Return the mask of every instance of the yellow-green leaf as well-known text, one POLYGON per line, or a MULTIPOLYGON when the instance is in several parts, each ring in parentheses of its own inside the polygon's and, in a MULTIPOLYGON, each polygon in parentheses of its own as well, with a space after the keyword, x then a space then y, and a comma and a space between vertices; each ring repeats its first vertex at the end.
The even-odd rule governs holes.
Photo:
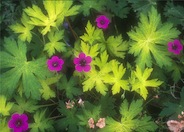
POLYGON ((32 38, 31 30, 35 27, 27 22, 29 22, 29 17, 24 13, 23 12, 21 20, 22 24, 17 23, 13 25, 10 26, 10 27, 15 33, 19 33, 20 35, 19 34, 19 39, 23 40, 21 41, 26 41, 30 42, 32 38))
POLYGON ((151 68, 147 68, 143 71, 141 70, 139 66, 137 66, 136 69, 137 70, 133 72, 131 77, 130 79, 130 83, 132 87, 132 91, 136 91, 138 93, 145 99, 147 98, 148 92, 147 88, 158 88, 158 86, 159 86, 164 82, 157 80, 159 79, 155 79, 147 80, 151 74, 151 73, 153 69, 151 68))
POLYGON ((112 71, 113 74, 109 74, 104 77, 104 82, 109 83, 112 85, 112 93, 115 94, 119 93, 120 91, 120 89, 129 90, 128 83, 128 81, 124 79, 123 78, 124 75, 126 70, 123 66, 124 65, 120 65, 120 63, 118 61, 114 60, 111 61, 109 66, 111 67, 112 71))
POLYGON ((108 89, 107 85, 106 84, 104 81, 104 77, 111 71, 111 66, 110 68, 108 61, 107 63, 108 57, 108 56, 106 52, 105 52, 101 54, 100 58, 96 58, 93 63, 98 67, 99 67, 100 70, 98 70, 94 67, 96 66, 92 66, 91 71, 86 74, 86 76, 85 81, 81 84, 83 84, 83 91, 87 91, 92 89, 93 88, 94 88, 103 95, 105 95, 108 89))
POLYGON ((33 25, 43 27, 41 30, 41 33, 44 35, 50 31, 51 31, 51 27, 59 28, 58 27, 61 23, 62 25, 65 16, 71 16, 77 14, 80 7, 81 6, 72 6, 73 1, 64 1, 60 0, 58 1, 52 0, 54 1, 48 0, 50 1, 47 0, 43 1, 44 6, 47 13, 46 15, 45 12, 45 11, 41 9, 41 8, 36 5, 33 5, 31 9, 31 7, 28 7, 25 9, 24 10, 29 17, 30 15, 30 19, 29 23, 33 25))
POLYGON ((9 102, 7 102, 7 98, 3 95, 0 95, 0 116, 2 114, 4 116, 8 116, 10 113, 9 112, 11 109, 13 105, 13 103, 9 102))
POLYGON ((61 52, 67 51, 66 50, 66 44, 64 44, 66 43, 59 41, 63 39, 64 31, 62 30, 60 31, 52 31, 48 33, 48 38, 50 42, 46 43, 45 47, 44 45, 44 50, 47 51, 47 52, 49 56, 49 57, 53 55, 56 51, 61 52))
POLYGON ((58 82, 61 76, 59 75, 60 76, 51 77, 53 78, 48 78, 45 80, 39 80, 40 84, 41 82, 42 89, 40 89, 40 93, 41 93, 43 98, 46 100, 47 100, 56 96, 55 93, 49 86, 50 85, 55 83, 58 82))
POLYGON ((99 52, 99 44, 96 44, 91 46, 83 41, 81 41, 81 48, 82 52, 83 52, 87 55, 91 56, 93 58, 97 56, 99 52))
POLYGON ((0 126, 1 132, 12 132, 9 130, 11 130, 8 126, 8 122, 6 118, 0 118, 0 126))
POLYGON ((136 27, 128 33, 129 36, 131 40, 129 53, 133 54, 136 58, 136 64, 142 69, 146 68, 144 66, 151 67, 154 62, 153 61, 155 60, 159 67, 172 65, 171 64, 171 59, 169 56, 167 48, 167 43, 172 40, 172 39, 177 38, 180 33, 177 29, 173 27, 173 24, 169 23, 164 23, 162 24, 160 15, 158 14, 157 10, 153 7, 152 7, 150 12, 146 14, 140 14, 140 21, 137 27, 136 27))
POLYGON ((100 37, 103 33, 101 29, 97 29, 93 26, 92 25, 88 20, 88 22, 86 28, 85 28, 87 33, 84 33, 84 35, 80 37, 83 41, 90 44, 91 45, 95 44, 98 39, 99 41, 101 37, 100 37))

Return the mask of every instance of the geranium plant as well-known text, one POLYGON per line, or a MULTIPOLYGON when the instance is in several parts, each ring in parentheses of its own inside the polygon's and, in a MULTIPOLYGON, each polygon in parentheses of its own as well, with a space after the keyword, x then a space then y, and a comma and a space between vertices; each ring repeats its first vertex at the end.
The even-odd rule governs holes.
MULTIPOLYGON (((175 23, 173 20, 178 14, 184 14, 184 9, 179 2, 163 2, 154 0, 150 1, 116 0, 50 0, 33 1, 27 2, 21 0, 8 5, 15 6, 10 9, 16 9, 16 4, 19 12, 14 13, 17 15, 15 21, 11 19, 9 23, 6 22, 9 12, 4 14, 0 25, 7 27, 7 30, 3 29, 1 40, 0 61, 0 131, 5 132, 24 132, 28 131, 33 132, 55 132, 59 131, 66 132, 141 132, 169 131, 178 132, 184 130, 184 58, 183 54, 184 36, 182 29, 182 15, 175 23)), ((3 2, 1 6, 4 11, 7 11, 7 2, 3 2)))

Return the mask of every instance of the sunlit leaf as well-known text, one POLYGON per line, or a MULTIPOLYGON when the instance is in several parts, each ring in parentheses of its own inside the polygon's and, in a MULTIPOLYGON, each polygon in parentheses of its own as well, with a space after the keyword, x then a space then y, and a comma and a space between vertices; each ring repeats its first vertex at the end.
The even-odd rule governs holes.
POLYGON ((176 28, 173 28, 173 24, 169 23, 164 23, 162 24, 160 16, 157 11, 153 6, 151 9, 146 15, 141 13, 140 16, 140 22, 139 22, 137 27, 134 27, 128 34, 132 42, 130 42, 130 48, 129 53, 133 54, 136 58, 136 63, 141 69, 145 68, 145 66, 151 67, 155 60, 157 65, 162 68, 164 66, 169 66, 173 63, 171 63, 171 58, 168 57, 169 53, 167 49, 167 43, 172 40, 172 39, 177 38, 180 33, 176 28))
POLYGON ((11 109, 14 103, 11 102, 7 102, 7 98, 3 95, 0 95, 0 116, 2 114, 4 116, 8 116, 10 113, 9 112, 11 109))
POLYGON ((158 86, 159 86, 164 82, 157 80, 159 79, 154 79, 148 80, 149 76, 150 76, 153 69, 151 68, 146 68, 143 72, 139 67, 138 65, 136 68, 136 72, 135 70, 133 74, 132 72, 132 75, 130 79, 130 83, 132 87, 132 91, 136 91, 138 93, 145 99, 147 98, 148 92, 147 88, 149 87, 150 88, 158 88, 158 86))
POLYGON ((38 111, 34 114, 33 119, 34 117, 34 122, 30 124, 30 128, 31 128, 30 132, 39 132, 50 131, 54 131, 53 122, 54 124, 53 120, 50 120, 50 119, 46 117, 46 110, 41 110, 43 111, 38 111))
POLYGON ((40 94, 39 90, 41 87, 41 85, 38 79, 47 79, 45 78, 52 75, 52 74, 47 68, 46 62, 46 58, 44 57, 39 58, 35 60, 29 61, 27 60, 26 51, 27 53, 27 48, 25 43, 19 40, 17 41, 11 38, 5 38, 5 42, 4 45, 5 51, 1 51, 0 54, 0 59, 1 69, 8 69, 7 71, 2 73, 1 78, 3 79, 0 79, 1 90, 0 92, 7 95, 11 95, 14 93, 18 86, 20 81, 22 81, 23 91, 25 95, 29 98, 31 95, 31 98, 35 99, 39 99, 41 94, 40 94))

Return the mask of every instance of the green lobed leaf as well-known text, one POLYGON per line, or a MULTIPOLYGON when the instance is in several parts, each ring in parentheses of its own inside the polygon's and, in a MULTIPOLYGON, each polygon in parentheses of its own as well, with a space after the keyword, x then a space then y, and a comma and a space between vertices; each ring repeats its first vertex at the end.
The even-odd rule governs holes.
POLYGON ((32 113, 36 111, 39 107, 37 104, 37 101, 35 100, 30 99, 26 99, 22 97, 18 96, 16 96, 15 99, 15 105, 14 103, 13 107, 12 111, 14 112, 17 112, 21 114, 25 112, 27 112, 32 113))
POLYGON ((51 120, 45 116, 46 114, 46 110, 41 110, 43 111, 36 111, 36 112, 33 117, 34 118, 34 122, 30 124, 30 128, 31 128, 30 132, 41 132, 50 131, 54 131, 53 122, 54 124, 53 120, 51 120))
POLYGON ((99 51, 99 44, 98 43, 91 46, 83 41, 81 41, 81 51, 87 55, 92 56, 90 57, 94 58, 98 55, 99 51))
POLYGON ((184 73, 184 67, 183 69, 184 65, 184 64, 176 63, 178 62, 173 62, 172 65, 173 66, 167 67, 167 70, 170 72, 172 72, 172 79, 173 79, 176 84, 181 78, 182 73, 184 73))
POLYGON ((33 5, 31 9, 31 7, 27 7, 24 11, 30 18, 29 24, 31 24, 37 26, 44 27, 41 30, 42 35, 44 35, 50 31, 52 26, 53 27, 58 28, 58 27, 62 22, 63 24, 64 17, 69 16, 75 15, 77 14, 80 7, 81 6, 72 6, 73 1, 43 1, 44 6, 46 11, 48 15, 45 15, 44 11, 39 7, 37 5, 33 5))
POLYGON ((132 41, 130 44, 130 48, 129 53, 133 54, 136 58, 136 64, 142 69, 146 68, 144 67, 146 66, 151 67, 155 60, 157 65, 162 68, 164 66, 169 66, 173 63, 171 63, 171 58, 169 58, 169 53, 167 49, 167 43, 172 40, 172 39, 177 38, 180 33, 177 29, 172 26, 174 25, 170 23, 166 23, 162 24, 160 16, 157 11, 154 7, 152 7, 150 12, 147 13, 147 15, 141 13, 140 16, 140 21, 137 27, 136 27, 128 33, 129 36, 132 41))
POLYGON ((148 92, 147 88, 149 87, 152 88, 156 88, 162 84, 164 82, 157 80, 159 79, 155 79, 147 80, 151 74, 151 73, 153 69, 151 68, 146 68, 143 72, 139 67, 138 65, 136 68, 136 72, 135 70, 133 74, 132 72, 132 75, 130 79, 130 83, 132 87, 132 91, 136 91, 138 93, 145 99, 147 98, 148 92))
POLYGON ((44 51, 48 51, 47 52, 50 58, 54 53, 55 55, 56 51, 61 52, 65 52, 66 50, 66 44, 64 44, 66 43, 59 41, 63 39, 64 35, 64 30, 58 31, 53 31, 52 29, 52 31, 48 33, 48 38, 50 42, 46 43, 44 47, 44 51))
POLYGON ((59 106, 58 110, 63 116, 61 119, 57 120, 57 130, 63 131, 67 130, 71 132, 76 132, 77 130, 79 120, 78 119, 76 115, 76 109, 74 107, 70 109, 67 109, 65 105, 62 101, 59 102, 59 106))
POLYGON ((85 81, 81 84, 83 84, 83 90, 84 92, 92 89, 93 88, 94 88, 103 95, 105 95, 108 89, 106 84, 104 82, 104 78, 111 70, 110 65, 109 67, 109 63, 107 63, 108 57, 107 53, 105 52, 103 52, 100 56, 100 58, 96 58, 93 63, 97 66, 98 66, 100 70, 98 70, 94 67, 96 66, 92 66, 91 71, 86 74, 85 81))
POLYGON ((0 127, 2 132, 11 132, 11 130, 8 126, 7 122, 8 122, 6 118, 0 118, 0 127))
POLYGON ((77 118, 79 118, 79 124, 82 126, 87 126, 85 127, 89 128, 88 120, 91 118, 93 118, 93 119, 96 123, 100 117, 101 110, 101 106, 95 106, 87 102, 85 102, 85 107, 83 108, 81 113, 77 115, 77 118))
POLYGON ((101 38, 101 35, 103 35, 103 33, 101 29, 97 29, 93 26, 92 25, 90 22, 91 21, 88 21, 85 29, 86 31, 86 33, 80 37, 83 41, 91 45, 96 44, 98 40, 102 39, 101 38))
POLYGON ((173 100, 169 102, 169 101, 164 103, 164 107, 160 113, 159 115, 162 116, 174 116, 172 117, 176 118, 179 116, 177 115, 181 113, 182 110, 183 112, 184 106, 184 87, 182 87, 180 94, 180 101, 176 100, 173 100))
POLYGON ((5 38, 4 41, 5 41, 4 45, 5 51, 1 51, 0 54, 0 59, 1 69, 7 69, 6 71, 2 73, 1 77, 3 78, 0 80, 1 90, 0 92, 6 95, 12 95, 13 93, 20 84, 19 82, 22 82, 23 87, 23 91, 27 98, 31 97, 31 98, 35 99, 39 99, 41 94, 40 94, 39 90, 41 87, 41 85, 38 79, 47 79, 45 78, 52 75, 52 74, 47 68, 46 62, 46 58, 44 57, 36 59, 37 60, 28 61, 26 56, 27 48, 25 43, 19 40, 17 41, 11 38, 5 38))
POLYGON ((101 96, 101 99, 99 101, 99 103, 98 103, 101 108, 101 114, 103 117, 110 116, 112 117, 115 116, 116 113, 115 108, 115 104, 114 106, 115 100, 112 96, 111 96, 107 94, 105 96, 101 96))
POLYGON ((149 10, 153 7, 156 7, 157 5, 157 1, 159 0, 150 0, 146 1, 138 0, 134 1, 136 0, 127 0, 129 4, 130 2, 131 4, 131 5, 133 8, 134 12, 136 12, 139 17, 140 13, 147 13, 149 11, 151 11, 149 10))
POLYGON ((167 3, 164 9, 164 15, 169 19, 167 20, 171 22, 175 25, 181 25, 183 28, 181 29, 184 29, 184 15, 183 16, 184 12, 184 7, 180 5, 177 5, 177 6, 173 4, 175 3, 171 2, 167 2, 167 3))
POLYGON ((39 80, 40 84, 41 82, 42 89, 40 89, 40 93, 42 94, 42 99, 43 97, 46 101, 47 100, 56 96, 55 91, 52 90, 51 87, 48 86, 58 82, 61 76, 62 75, 58 75, 50 78, 45 79, 47 80, 39 80))
POLYGON ((105 10, 104 6, 106 3, 106 1, 104 0, 99 0, 101 1, 97 0, 92 0, 94 1, 90 0, 81 0, 82 4, 81 9, 80 9, 84 16, 89 16, 90 14, 90 10, 93 9, 97 10, 99 12, 103 11, 104 10, 105 10))
POLYGON ((102 129, 99 130, 99 132, 128 132, 137 131, 142 132, 140 131, 146 132, 150 131, 151 132, 155 132, 156 128, 157 130, 157 125, 152 121, 150 116, 145 115, 141 115, 142 110, 143 112, 143 106, 142 108, 143 101, 141 100, 137 100, 133 101, 129 104, 127 100, 124 100, 120 107, 121 121, 117 121, 110 117, 107 117, 106 120, 106 126, 102 129))
POLYGON ((109 74, 104 77, 104 82, 107 83, 111 84, 112 86, 112 93, 113 95, 119 93, 121 89, 128 90, 129 90, 128 81, 123 79, 123 77, 125 73, 126 69, 117 61, 116 60, 112 60, 110 63, 110 66, 112 70, 112 74, 109 74))
POLYGON ((74 96, 78 96, 82 94, 82 90, 80 89, 76 86, 78 83, 78 78, 74 77, 71 77, 68 81, 66 77, 67 76, 63 76, 60 80, 60 82, 58 84, 58 89, 60 90, 64 90, 67 98, 72 99, 73 99, 74 96))
POLYGON ((21 20, 22 24, 17 23, 10 26, 10 30, 11 28, 14 32, 15 33, 19 33, 20 35, 19 34, 19 39, 23 40, 21 41, 26 41, 30 42, 32 38, 31 30, 35 27, 32 25, 28 24, 29 18, 24 12, 22 15, 22 16, 21 20))
POLYGON ((10 102, 7 102, 7 100, 6 96, 2 95, 0 95, 0 116, 3 115, 3 116, 7 116, 11 113, 8 112, 11 110, 14 103, 10 102))
POLYGON ((116 37, 112 36, 109 37, 106 42, 107 46, 106 45, 107 49, 107 50, 111 55, 122 58, 122 60, 125 56, 125 51, 129 50, 128 49, 128 44, 127 42, 122 40, 122 36, 120 35, 116 37))
POLYGON ((111 11, 114 15, 119 17, 123 19, 123 18, 127 18, 127 14, 129 13, 130 9, 128 6, 128 5, 127 1, 119 0, 113 1, 115 0, 107 0, 105 5, 107 9, 107 10, 111 11))

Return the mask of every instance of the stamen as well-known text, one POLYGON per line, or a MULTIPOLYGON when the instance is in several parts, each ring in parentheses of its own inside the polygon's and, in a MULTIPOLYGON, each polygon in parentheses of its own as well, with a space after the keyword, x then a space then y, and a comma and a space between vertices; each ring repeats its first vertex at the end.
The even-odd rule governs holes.
POLYGON ((54 62, 52 65, 54 66, 52 67, 57 67, 58 66, 58 62, 54 62))
POLYGON ((80 62, 81 67, 82 66, 85 66, 86 64, 86 60, 84 59, 83 58, 80 62))
POLYGON ((102 21, 101 19, 100 24, 104 25, 105 23, 103 19, 102 21))
POLYGON ((173 43, 172 48, 174 50, 175 50, 179 47, 177 45, 173 43))

